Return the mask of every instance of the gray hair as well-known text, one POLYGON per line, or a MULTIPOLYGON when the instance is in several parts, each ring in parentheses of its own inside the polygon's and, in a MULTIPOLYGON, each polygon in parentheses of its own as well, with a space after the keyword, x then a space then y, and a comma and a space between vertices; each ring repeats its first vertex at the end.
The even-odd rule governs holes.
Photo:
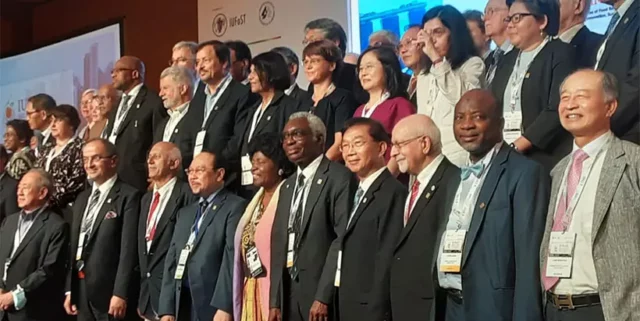
POLYGON ((178 66, 170 66, 163 70, 160 76, 160 80, 164 78, 169 77, 175 82, 182 85, 188 86, 190 93, 194 86, 195 80, 195 74, 186 68, 178 66))
POLYGON ((97 94, 97 90, 92 88, 86 90, 82 93, 81 97, 84 97, 85 95, 92 94, 90 95, 96 96, 97 94))
POLYGON ((618 99, 619 95, 619 83, 617 79, 614 75, 609 72, 599 70, 595 70, 588 68, 584 68, 576 71, 570 74, 564 79, 559 88, 560 95, 561 95, 566 82, 569 78, 575 74, 582 72, 593 72, 601 76, 601 81, 602 89, 605 99, 604 103, 609 103, 613 101, 618 99))
POLYGON ((175 51, 183 48, 187 48, 190 50, 194 57, 196 56, 198 45, 196 42, 188 41, 180 41, 173 46, 172 51, 175 51))
POLYGON ((326 127, 321 119, 317 116, 308 112, 297 112, 292 114, 289 118, 291 120, 303 118, 307 120, 310 128, 314 137, 322 136, 324 141, 326 141, 326 127))
POLYGON ((373 33, 369 36, 369 42, 375 37, 379 36, 384 38, 385 40, 385 44, 393 46, 394 48, 398 46, 399 42, 399 38, 398 37, 394 32, 387 30, 380 30, 373 33))
MULTIPOLYGON (((172 145, 168 152, 168 157, 169 161, 173 162, 174 161, 179 161, 179 164, 182 165, 182 157, 181 152, 178 147, 174 144, 172 144, 172 145)), ((177 167, 176 172, 181 171, 179 170, 183 167, 179 166, 177 167)))
POLYGON ((40 168, 35 168, 30 170, 26 173, 32 173, 37 174, 38 178, 36 181, 36 183, 39 188, 43 188, 47 189, 47 199, 51 198, 53 194, 54 190, 53 181, 53 177, 49 173, 44 170, 40 168))

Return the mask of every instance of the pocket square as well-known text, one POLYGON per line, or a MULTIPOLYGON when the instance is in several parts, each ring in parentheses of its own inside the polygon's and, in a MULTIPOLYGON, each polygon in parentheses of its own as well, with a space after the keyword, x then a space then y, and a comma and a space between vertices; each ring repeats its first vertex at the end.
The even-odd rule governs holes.
POLYGON ((105 216, 105 220, 117 218, 117 213, 113 211, 109 211, 105 216))

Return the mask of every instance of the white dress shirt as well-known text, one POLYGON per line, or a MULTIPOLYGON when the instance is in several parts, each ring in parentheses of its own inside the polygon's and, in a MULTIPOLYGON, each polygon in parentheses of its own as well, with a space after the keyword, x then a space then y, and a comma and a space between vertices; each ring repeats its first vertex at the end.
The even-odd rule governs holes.
POLYGON ((366 193, 371 186, 387 167, 383 166, 375 172, 370 175, 363 180, 360 181, 358 188, 362 190, 362 196, 360 199, 358 204, 353 204, 353 208, 350 214, 348 222, 347 227, 350 226, 351 221, 357 209, 362 202, 366 193))
MULTIPOLYGON (((440 154, 414 178, 419 181, 419 190, 418 195, 414 201, 412 205, 411 211, 413 211, 419 197, 424 191, 437 169, 440 165, 444 159, 444 155, 440 154)), ((413 183, 409 187, 409 194, 405 202, 404 213, 407 213, 410 200, 411 196, 411 188, 413 183)))
MULTIPOLYGON (((88 210, 91 197, 96 190, 100 190, 100 196, 98 202, 93 210, 96 211, 100 211, 104 203, 107 199, 107 197, 111 189, 114 185, 117 179, 117 175, 115 175, 100 185, 94 182, 92 188, 91 193, 89 196, 89 200, 86 206, 83 217, 83 221, 89 215, 88 210)), ((95 219, 97 219, 97 214, 94 217, 94 222, 91 223, 91 227, 90 232, 91 230, 93 234, 93 230, 95 223, 95 219)), ((83 246, 83 239, 78 242, 79 247, 83 246)))
MULTIPOLYGON (((610 131, 581 148, 589 157, 584 161, 582 175, 587 177, 586 183, 577 201, 569 227, 566 232, 576 234, 571 278, 561 278, 553 290, 557 294, 568 294, 577 295, 598 292, 598 283, 593 256, 592 239, 593 218, 598 186, 607 151, 613 135, 610 131), (588 167, 592 170, 587 171, 588 167)), ((570 162, 564 172, 562 186, 566 185, 571 162, 570 162)), ((563 189, 560 188, 554 208, 554 218, 563 189)), ((573 152, 580 148, 574 143, 573 152)))
POLYGON ((565 43, 570 43, 584 25, 584 23, 580 23, 571 27, 564 32, 560 35, 559 34, 559 39, 565 43))
POLYGON ((189 101, 188 103, 183 104, 175 109, 176 110, 167 109, 168 114, 169 118, 163 132, 163 142, 170 142, 171 137, 175 130, 177 126, 187 113, 189 109, 189 101))
POLYGON ((293 91, 297 85, 297 84, 295 81, 291 86, 284 91, 284 93, 288 96, 290 96, 293 91))
MULTIPOLYGON (((146 226, 146 236, 149 236, 150 232, 155 225, 157 228, 157 223, 161 218, 167 205, 178 179, 174 177, 164 185, 160 187, 154 185, 154 188, 149 209, 146 209, 148 212, 146 219, 148 223, 146 226), (151 204, 153 204, 153 200, 155 197, 155 193, 159 193, 159 200, 158 204, 154 213, 150 213, 151 208, 151 204), (149 215, 152 215, 150 220, 149 215)), ((152 243, 152 240, 146 240, 147 249, 148 251, 152 243)))
POLYGON ((113 138, 114 143, 116 134, 119 129, 122 123, 126 118, 128 114, 131 110, 132 105, 140 90, 143 85, 142 82, 131 89, 128 93, 124 93, 121 99, 118 107, 116 111, 116 116, 114 120, 114 125, 110 134, 113 138), (125 95, 129 97, 127 101, 127 107, 124 106, 125 101, 124 97, 125 95), (121 115, 120 119, 117 115, 121 115), (126 110, 126 112, 123 111, 126 110))
MULTIPOLYGON (((635 0, 625 0, 622 4, 617 10, 618 14, 620 17, 613 28, 611 33, 612 35, 615 30, 620 22, 624 17, 625 13, 627 12, 631 5, 635 0)), ((597 58, 595 66, 596 70, 599 64, 606 47, 609 38, 605 38, 599 49, 597 53, 597 58)))
MULTIPOLYGON (((304 213, 306 206, 308 195, 310 191, 310 188, 313 183, 313 179, 319 167, 324 155, 320 155, 315 159, 303 170, 299 166, 296 174, 296 184, 297 182, 297 177, 301 174, 303 174, 305 178, 304 183, 305 183, 303 192, 302 193, 302 200, 299 206, 302 206, 302 214, 299 221, 302 221, 304 213)), ((293 205, 295 202, 295 198, 293 198, 291 208, 293 209, 293 205)))

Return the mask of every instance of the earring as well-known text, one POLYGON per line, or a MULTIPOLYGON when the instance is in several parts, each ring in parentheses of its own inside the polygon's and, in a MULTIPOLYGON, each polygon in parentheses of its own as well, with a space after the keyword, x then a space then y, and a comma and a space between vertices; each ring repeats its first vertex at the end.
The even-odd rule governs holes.
POLYGON ((278 172, 278 176, 282 177, 284 173, 283 169, 279 169, 278 172))

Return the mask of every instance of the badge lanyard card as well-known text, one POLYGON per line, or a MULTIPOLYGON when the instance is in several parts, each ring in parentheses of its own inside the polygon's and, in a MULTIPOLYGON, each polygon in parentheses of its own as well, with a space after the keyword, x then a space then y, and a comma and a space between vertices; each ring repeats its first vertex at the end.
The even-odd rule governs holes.
MULTIPOLYGON (((339 287, 340 287, 341 271, 342 255, 342 251, 341 249, 338 253, 337 266, 334 281, 334 286, 339 287)), ((362 197, 357 204, 354 204, 354 206, 348 220, 347 225, 348 229, 354 216, 359 206, 363 201, 364 197, 362 197)))
MULTIPOLYGON (((294 231, 293 226, 295 219, 296 213, 299 207, 302 206, 302 202, 304 198, 304 192, 308 184, 313 179, 307 179, 303 185, 299 187, 301 189, 297 198, 293 200, 293 203, 291 207, 288 223, 288 237, 287 258, 286 267, 289 268, 293 267, 294 263, 294 255, 295 245, 299 240, 296 239, 297 236, 294 231)), ((298 192, 298 190, 295 191, 298 192)))
MULTIPOLYGON (((181 251, 180 254, 174 278, 180 281, 183 277, 186 266, 187 261, 191 252, 194 248, 194 246, 197 235, 199 232, 200 225, 204 219, 211 206, 216 206, 211 201, 200 216, 194 223, 191 229, 191 233, 185 246, 181 251)), ((214 215, 212 213, 208 215, 214 215)))
MULTIPOLYGON (((264 272, 263 266, 260 259, 257 248, 254 241, 252 241, 245 254, 246 263, 248 268, 249 272, 253 278, 256 278, 264 272)), ((252 224, 257 225, 258 216, 262 210, 260 208, 261 205, 259 205, 254 212, 251 219, 247 224, 252 224)), ((255 236, 255 228, 253 232, 255 236)))

